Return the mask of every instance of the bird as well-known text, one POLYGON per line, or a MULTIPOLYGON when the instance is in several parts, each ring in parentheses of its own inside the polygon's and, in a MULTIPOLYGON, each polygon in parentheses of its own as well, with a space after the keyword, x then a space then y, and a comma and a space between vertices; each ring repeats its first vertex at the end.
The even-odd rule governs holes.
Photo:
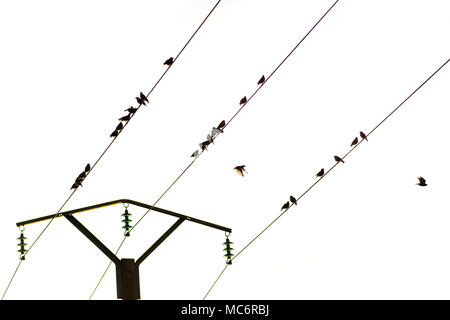
POLYGON ((140 93, 140 99, 141 99, 146 102, 148 103, 149 101, 147 97, 148 96, 145 96, 141 91, 140 93))
POLYGON ((86 172, 84 171, 82 171, 77 178, 77 180, 84 180, 84 179, 86 176, 86 172))
POLYGON ((80 187, 80 184, 74 183, 71 188, 71 191, 73 189, 77 189, 78 187, 79 185, 80 187))
POLYGON ((136 101, 137 101, 139 105, 145 105, 145 101, 140 98, 141 97, 136 97, 136 101))
POLYGON ((129 114, 120 118, 119 117, 119 121, 129 121, 131 117, 131 114, 129 114))
POLYGON ((265 77, 263 74, 262 76, 259 80, 257 84, 259 85, 264 83, 265 81, 265 77))
POLYGON ((205 140, 207 141, 205 141, 201 143, 200 142, 200 147, 203 152, 211 142, 212 141, 205 140))
POLYGON ((244 169, 245 167, 245 165, 240 165, 242 166, 237 166, 233 169, 236 170, 239 175, 244 176, 244 172, 246 172, 246 173, 248 172, 244 169))
POLYGON ((197 157, 199 153, 199 150, 195 150, 192 154, 191 157, 197 157))
POLYGON ((240 101, 240 104, 243 104, 247 102, 247 99, 245 95, 240 101))
POLYGON ((214 137, 210 135, 212 134, 208 134, 207 137, 207 141, 212 142, 210 143, 214 143, 214 137))
POLYGON ((226 123, 225 124, 225 120, 222 120, 217 127, 213 127, 211 132, 214 136, 219 134, 222 133, 223 133, 223 129, 226 123))
POLYGON ((85 172, 88 173, 91 169, 91 167, 89 163, 85 166, 85 172))
POLYGON ((111 133, 110 137, 117 137, 119 133, 117 130, 115 130, 111 133))
POLYGON ((366 140, 367 141, 368 141, 367 137, 364 132, 360 131, 360 136, 361 138, 366 140))
POLYGON ((285 203, 281 208, 281 210, 288 209, 289 207, 289 201, 285 203))
POLYGON ((290 200, 293 204, 297 205, 297 201, 295 197, 294 196, 290 196, 290 200))
POLYGON ((123 127, 122 121, 121 123, 120 121, 115 130, 118 131, 120 131, 123 127))
POLYGON ((351 146, 353 146, 357 144, 358 143, 358 139, 356 136, 355 139, 352 141, 351 146))
POLYGON ((137 108, 135 108, 131 106, 127 109, 123 111, 128 111, 129 113, 134 114, 137 110, 137 108))
POLYGON ((419 182, 417 183, 416 184, 416 185, 423 186, 427 186, 426 181, 423 177, 419 176, 418 178, 419 182))
POLYGON ((164 64, 164 65, 168 65, 169 67, 173 64, 174 60, 173 57, 171 57, 165 61, 164 64))
POLYGON ((324 175, 324 168, 322 168, 316 175, 316 177, 320 177, 324 175))
POLYGON ((335 155, 334 157, 335 161, 344 163, 346 162, 342 161, 344 160, 339 157, 335 155))

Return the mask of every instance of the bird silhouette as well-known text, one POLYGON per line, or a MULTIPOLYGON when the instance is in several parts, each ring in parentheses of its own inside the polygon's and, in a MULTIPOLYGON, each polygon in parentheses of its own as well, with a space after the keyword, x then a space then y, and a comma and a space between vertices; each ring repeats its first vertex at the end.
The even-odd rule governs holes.
POLYGON ((140 98, 141 97, 137 97, 135 98, 139 105, 145 105, 145 101, 140 98))
POLYGON ((324 175, 324 168, 322 168, 316 175, 316 177, 320 177, 324 175))
POLYGON ((423 177, 419 176, 418 178, 419 182, 417 183, 416 184, 416 185, 423 186, 427 186, 426 181, 423 177))
POLYGON ((240 101, 240 104, 245 104, 247 101, 247 99, 245 95, 240 101))
POLYGON ((355 139, 352 141, 351 146, 353 146, 357 144, 358 143, 358 139, 356 136, 355 139))
POLYGON ((289 201, 284 204, 283 205, 281 208, 281 210, 288 209, 290 204, 289 205, 289 201))
POLYGON ((171 57, 165 61, 164 64, 165 65, 171 66, 172 65, 174 61, 173 57, 171 57))
POLYGON ((242 166, 237 166, 233 169, 236 170, 239 175, 244 176, 244 172, 246 172, 246 173, 248 172, 244 169, 245 167, 245 165, 240 165, 242 166))
POLYGON ((117 137, 119 133, 117 130, 115 130, 111 133, 110 137, 117 137))
POLYGON ((129 114, 120 118, 119 117, 119 121, 129 121, 131 117, 131 116, 130 112, 129 114))
POLYGON ((137 108, 135 108, 131 106, 127 109, 123 111, 128 111, 129 113, 134 114, 137 110, 137 108))
POLYGON ((203 152, 211 142, 212 141, 205 140, 207 141, 205 141, 201 143, 200 142, 200 147, 203 152))
POLYGON ((85 172, 88 173, 91 169, 91 167, 89 163, 88 163, 85 168, 85 172))
POLYGON ((264 83, 265 81, 265 77, 263 74, 262 76, 259 80, 257 84, 260 85, 264 83))
POLYGON ((79 185, 80 187, 80 184, 74 183, 71 188, 71 191, 73 189, 77 189, 78 187, 79 185))
POLYGON ((199 153, 199 150, 195 150, 192 154, 191 157, 197 157, 199 153))
POLYGON ((368 141, 367 137, 364 132, 360 131, 360 136, 361 138, 366 140, 367 141, 368 141))
POLYGON ((343 160, 344 159, 339 158, 341 157, 335 156, 334 157, 335 161, 345 163, 343 160))
POLYGON ((295 197, 294 196, 290 196, 290 200, 293 204, 297 205, 297 201, 295 197))
POLYGON ((123 123, 121 122, 120 121, 115 130, 118 131, 120 131, 123 127, 123 123))
POLYGON ((222 120, 217 127, 213 127, 211 132, 213 135, 213 136, 217 135, 221 133, 223 133, 223 129, 226 123, 225 124, 225 120, 222 120))
POLYGON ((140 99, 148 103, 149 101, 146 95, 144 95, 141 91, 140 94, 140 99))

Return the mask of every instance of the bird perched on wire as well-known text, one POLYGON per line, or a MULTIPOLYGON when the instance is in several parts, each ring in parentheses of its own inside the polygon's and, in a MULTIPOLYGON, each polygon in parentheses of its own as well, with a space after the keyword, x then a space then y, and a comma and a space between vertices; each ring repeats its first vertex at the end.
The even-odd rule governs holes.
POLYGON ((199 144, 202 151, 204 151, 211 142, 211 141, 206 140, 206 141, 203 142, 199 144))
POLYGON ((84 172, 85 171, 87 174, 91 169, 91 167, 89 163, 85 166, 84 172))
POLYGON ((168 65, 169 67, 173 64, 174 60, 173 57, 171 57, 165 61, 164 64, 164 65, 168 65))
POLYGON ((213 127, 212 130, 212 134, 215 135, 220 134, 218 133, 223 133, 223 129, 226 123, 225 124, 225 120, 222 120, 217 127, 213 127))
POLYGON ((115 130, 117 131, 121 131, 119 130, 123 129, 123 123, 121 122, 120 121, 115 130))
POLYGON ((147 97, 141 92, 140 91, 140 96, 135 98, 137 99, 136 100, 139 104, 140 105, 144 105, 144 106, 149 102, 147 97))
POLYGON ((334 157, 335 161, 345 163, 342 158, 339 157, 335 155, 334 157))
POLYGON ((285 202, 281 208, 281 210, 288 209, 290 205, 289 201, 286 202, 286 204, 285 202))
POLYGON ((129 121, 131 117, 131 116, 130 112, 129 114, 120 118, 119 117, 119 121, 129 121))
POLYGON ((427 186, 426 181, 423 177, 419 176, 418 178, 419 182, 417 183, 416 184, 416 185, 423 186, 427 186))
POLYGON ((360 131, 360 137, 365 140, 368 141, 367 137, 364 132, 360 131))
POLYGON ((290 196, 290 200, 293 204, 297 205, 297 201, 295 197, 294 196, 290 196))
POLYGON ((352 141, 351 146, 351 147, 357 144, 358 142, 358 137, 354 137, 356 138, 352 141))
POLYGON ((240 101, 240 104, 245 104, 247 101, 247 99, 245 95, 240 101))
POLYGON ((117 137, 119 133, 119 131, 118 130, 114 130, 111 134, 110 137, 117 137))
POLYGON ((324 168, 322 168, 316 175, 316 177, 320 177, 324 175, 324 168))
POLYGON ((128 111, 130 114, 134 114, 137 110, 138 109, 131 106, 129 108, 124 110, 124 111, 128 111))
POLYGON ((236 170, 238 174, 244 177, 244 172, 248 173, 247 172, 245 169, 245 165, 240 165, 242 166, 237 166, 233 169, 236 170))
POLYGON ((264 83, 265 81, 265 77, 263 74, 262 76, 259 80, 257 84, 258 85, 260 85, 264 83))
POLYGON ((199 150, 195 150, 192 154, 191 157, 195 157, 194 158, 198 156, 199 154, 199 150))

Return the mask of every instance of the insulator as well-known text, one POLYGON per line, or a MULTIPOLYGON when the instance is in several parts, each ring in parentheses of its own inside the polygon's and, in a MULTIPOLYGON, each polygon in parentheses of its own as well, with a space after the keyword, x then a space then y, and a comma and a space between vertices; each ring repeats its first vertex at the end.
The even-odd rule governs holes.
POLYGON ((120 222, 124 223, 124 226, 121 228, 125 229, 125 236, 129 236, 130 235, 129 230, 131 229, 131 225, 129 224, 133 221, 130 219, 129 218, 131 215, 128 211, 126 207, 125 210, 124 214, 121 216, 125 218, 120 222))
POLYGON ((222 250, 227 252, 225 254, 224 257, 228 258, 227 259, 226 263, 231 265, 232 263, 232 257, 235 255, 231 253, 234 249, 230 246, 234 243, 229 240, 228 235, 226 235, 226 239, 224 243, 222 244, 225 245, 225 248, 222 250))
POLYGON ((27 251, 25 248, 25 247, 27 244, 25 242, 26 237, 24 237, 23 232, 22 230, 21 233, 17 240, 19 240, 19 244, 17 246, 21 247, 17 251, 21 254, 20 257, 21 260, 25 260, 25 255, 27 251))

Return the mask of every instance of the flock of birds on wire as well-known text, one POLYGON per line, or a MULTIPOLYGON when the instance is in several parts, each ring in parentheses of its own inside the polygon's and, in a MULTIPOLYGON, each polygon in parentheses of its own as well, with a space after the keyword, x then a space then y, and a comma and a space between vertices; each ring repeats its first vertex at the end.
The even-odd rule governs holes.
MULTIPOLYGON (((211 131, 207 136, 206 140, 200 143, 199 145, 202 152, 206 150, 209 145, 214 142, 214 140, 223 130, 226 124, 225 120, 222 120, 217 127, 213 127, 211 131)), ((131 106, 123 111, 128 111, 128 114, 120 118, 119 119, 119 123, 115 129, 109 136, 113 138, 117 137, 120 132, 124 127, 123 122, 128 122, 133 114, 138 110, 131 106)), ((84 169, 76 179, 71 188, 72 189, 76 189, 81 186, 84 179, 90 170, 91 168, 89 162, 84 169)), ((297 199, 291 195, 288 201, 282 205, 281 210, 287 210, 292 205, 297 205, 297 199)), ((139 105, 142 105, 146 106, 149 101, 146 95, 140 92, 140 95, 136 99, 139 105)), ((234 168, 238 174, 244 177, 244 173, 248 173, 245 169, 246 165, 239 165, 234 168)), ((423 186, 427 186, 426 180, 420 176, 418 178, 419 182, 415 185, 423 186)), ((175 59, 171 57, 164 62, 164 65, 171 66, 175 59)), ((323 167, 316 175, 317 178, 320 178, 326 173, 323 167)), ((359 141, 356 136, 349 146, 353 147, 357 145, 359 141)), ((263 74, 257 83, 257 85, 262 85, 266 80, 263 74)), ((362 140, 368 141, 366 134, 360 130, 360 136, 362 140)), ((338 163, 340 162, 345 163, 343 159, 336 155, 335 154, 334 159, 338 163)), ((245 96, 239 101, 240 105, 247 103, 247 97, 245 96)), ((191 156, 195 158, 200 154, 200 150, 195 150, 191 156)))

